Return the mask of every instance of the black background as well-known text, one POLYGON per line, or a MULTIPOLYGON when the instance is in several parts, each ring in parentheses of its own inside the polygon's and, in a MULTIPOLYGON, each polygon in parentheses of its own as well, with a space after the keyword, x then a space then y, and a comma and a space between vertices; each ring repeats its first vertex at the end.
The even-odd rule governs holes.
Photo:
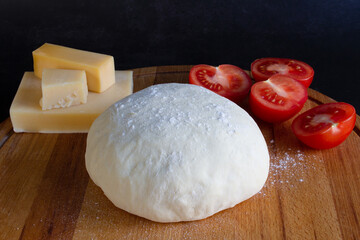
POLYGON ((360 112, 360 58, 360 0, 300 1, 268 1, 264 0, 254 1, 170 1, 166 0, 152 1, 119 0, 107 1, 28 1, 0 0, 0 49, 1 111, 0 122, 8 116, 9 108, 24 71, 32 71, 32 57, 31 52, 46 42, 113 55, 115 58, 116 70, 159 65, 183 65, 204 63, 214 65, 225 63, 233 64, 248 70, 252 61, 262 57, 286 57, 305 61, 315 69, 315 77, 311 87, 339 101, 343 101, 353 104, 360 112))

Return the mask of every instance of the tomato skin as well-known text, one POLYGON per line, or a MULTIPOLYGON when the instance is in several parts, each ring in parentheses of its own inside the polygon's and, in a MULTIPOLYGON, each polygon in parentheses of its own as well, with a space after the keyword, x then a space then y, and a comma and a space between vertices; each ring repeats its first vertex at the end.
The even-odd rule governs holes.
POLYGON ((255 81, 264 81, 271 77, 272 75, 276 74, 280 74, 287 75, 291 77, 300 82, 307 88, 309 87, 313 79, 314 75, 314 71, 311 66, 304 62, 293 59, 283 58, 260 58, 251 63, 251 72, 253 77, 255 81))
POLYGON ((249 100, 250 109, 254 115, 264 121, 272 123, 277 123, 285 121, 289 119, 301 110, 307 99, 307 89, 299 82, 287 76, 278 74, 271 77, 267 81, 256 82, 251 89, 249 100), (282 93, 284 97, 280 96, 282 93), (272 93, 269 96, 268 93, 272 93))
POLYGON ((312 148, 319 149, 327 149, 335 147, 345 141, 352 131, 355 125, 356 119, 356 112, 354 107, 346 103, 341 102, 337 103, 333 103, 323 104, 313 108, 297 116, 292 123, 292 130, 297 138, 306 145, 312 148), (321 121, 315 121, 319 125, 313 127, 310 123, 314 116, 319 116, 316 118, 321 119, 321 114, 328 117, 323 117, 321 121), (331 119, 332 124, 323 120, 327 120, 331 119))
POLYGON ((189 83, 192 84, 201 86, 206 88, 236 103, 240 103, 248 94, 250 90, 252 83, 250 76, 246 72, 240 68, 236 66, 228 64, 223 64, 216 67, 204 64, 200 64, 192 67, 190 71, 189 78, 189 83))

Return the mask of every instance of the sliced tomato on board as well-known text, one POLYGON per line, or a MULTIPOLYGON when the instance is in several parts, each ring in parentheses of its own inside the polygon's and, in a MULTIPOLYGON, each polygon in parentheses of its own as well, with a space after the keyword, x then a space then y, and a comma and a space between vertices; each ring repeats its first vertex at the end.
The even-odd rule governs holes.
POLYGON ((287 75, 300 82, 306 87, 309 87, 312 81, 314 76, 314 72, 313 68, 309 65, 303 62, 297 60, 284 58, 262 58, 254 61, 251 65, 251 69, 252 75, 255 81, 262 81, 266 80, 275 74, 280 74, 287 75))
POLYGON ((250 108, 255 116, 267 122, 276 123, 284 121, 289 119, 302 109, 303 106, 307 99, 307 89, 299 82, 285 75, 278 74, 271 76, 268 80, 257 82, 252 86, 249 99, 250 108))
POLYGON ((203 64, 194 66, 190 71, 189 78, 190 84, 198 85, 206 88, 236 103, 240 102, 246 97, 250 90, 252 83, 251 79, 245 71, 238 67, 233 65, 227 64, 219 65, 218 67, 203 64))
POLYGON ((349 104, 341 102, 337 103, 333 103, 323 104, 313 108, 301 114, 295 118, 292 124, 292 129, 297 138, 305 144, 313 148, 320 149, 326 149, 334 147, 340 144, 347 138, 354 128, 356 120, 356 115, 355 108, 349 104))

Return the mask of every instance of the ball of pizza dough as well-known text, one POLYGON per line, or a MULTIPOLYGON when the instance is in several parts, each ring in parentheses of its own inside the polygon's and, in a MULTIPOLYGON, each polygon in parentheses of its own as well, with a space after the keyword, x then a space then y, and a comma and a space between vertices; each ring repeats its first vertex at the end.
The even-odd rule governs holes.
POLYGON ((116 206, 130 213, 158 222, 173 222, 203 219, 225 209, 230 208, 254 195, 263 187, 269 173, 269 156, 266 143, 260 130, 252 118, 244 110, 234 103, 202 87, 188 84, 171 83, 155 85, 133 94, 111 106, 96 119, 89 130, 85 157, 87 171, 94 182, 116 206))

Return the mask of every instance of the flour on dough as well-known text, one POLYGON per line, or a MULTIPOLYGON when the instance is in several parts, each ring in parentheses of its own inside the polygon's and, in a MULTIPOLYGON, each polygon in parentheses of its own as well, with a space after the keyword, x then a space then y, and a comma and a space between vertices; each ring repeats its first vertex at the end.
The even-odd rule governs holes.
POLYGON ((254 121, 244 110, 234 103, 204 88, 195 85, 170 83, 155 85, 138 92, 114 104, 95 120, 88 134, 86 153, 86 167, 91 178, 103 191, 108 198, 118 207, 126 211, 151 220, 161 222, 173 222, 203 219, 225 209, 230 208, 256 194, 262 187, 267 179, 269 168, 269 154, 263 135, 254 121))

